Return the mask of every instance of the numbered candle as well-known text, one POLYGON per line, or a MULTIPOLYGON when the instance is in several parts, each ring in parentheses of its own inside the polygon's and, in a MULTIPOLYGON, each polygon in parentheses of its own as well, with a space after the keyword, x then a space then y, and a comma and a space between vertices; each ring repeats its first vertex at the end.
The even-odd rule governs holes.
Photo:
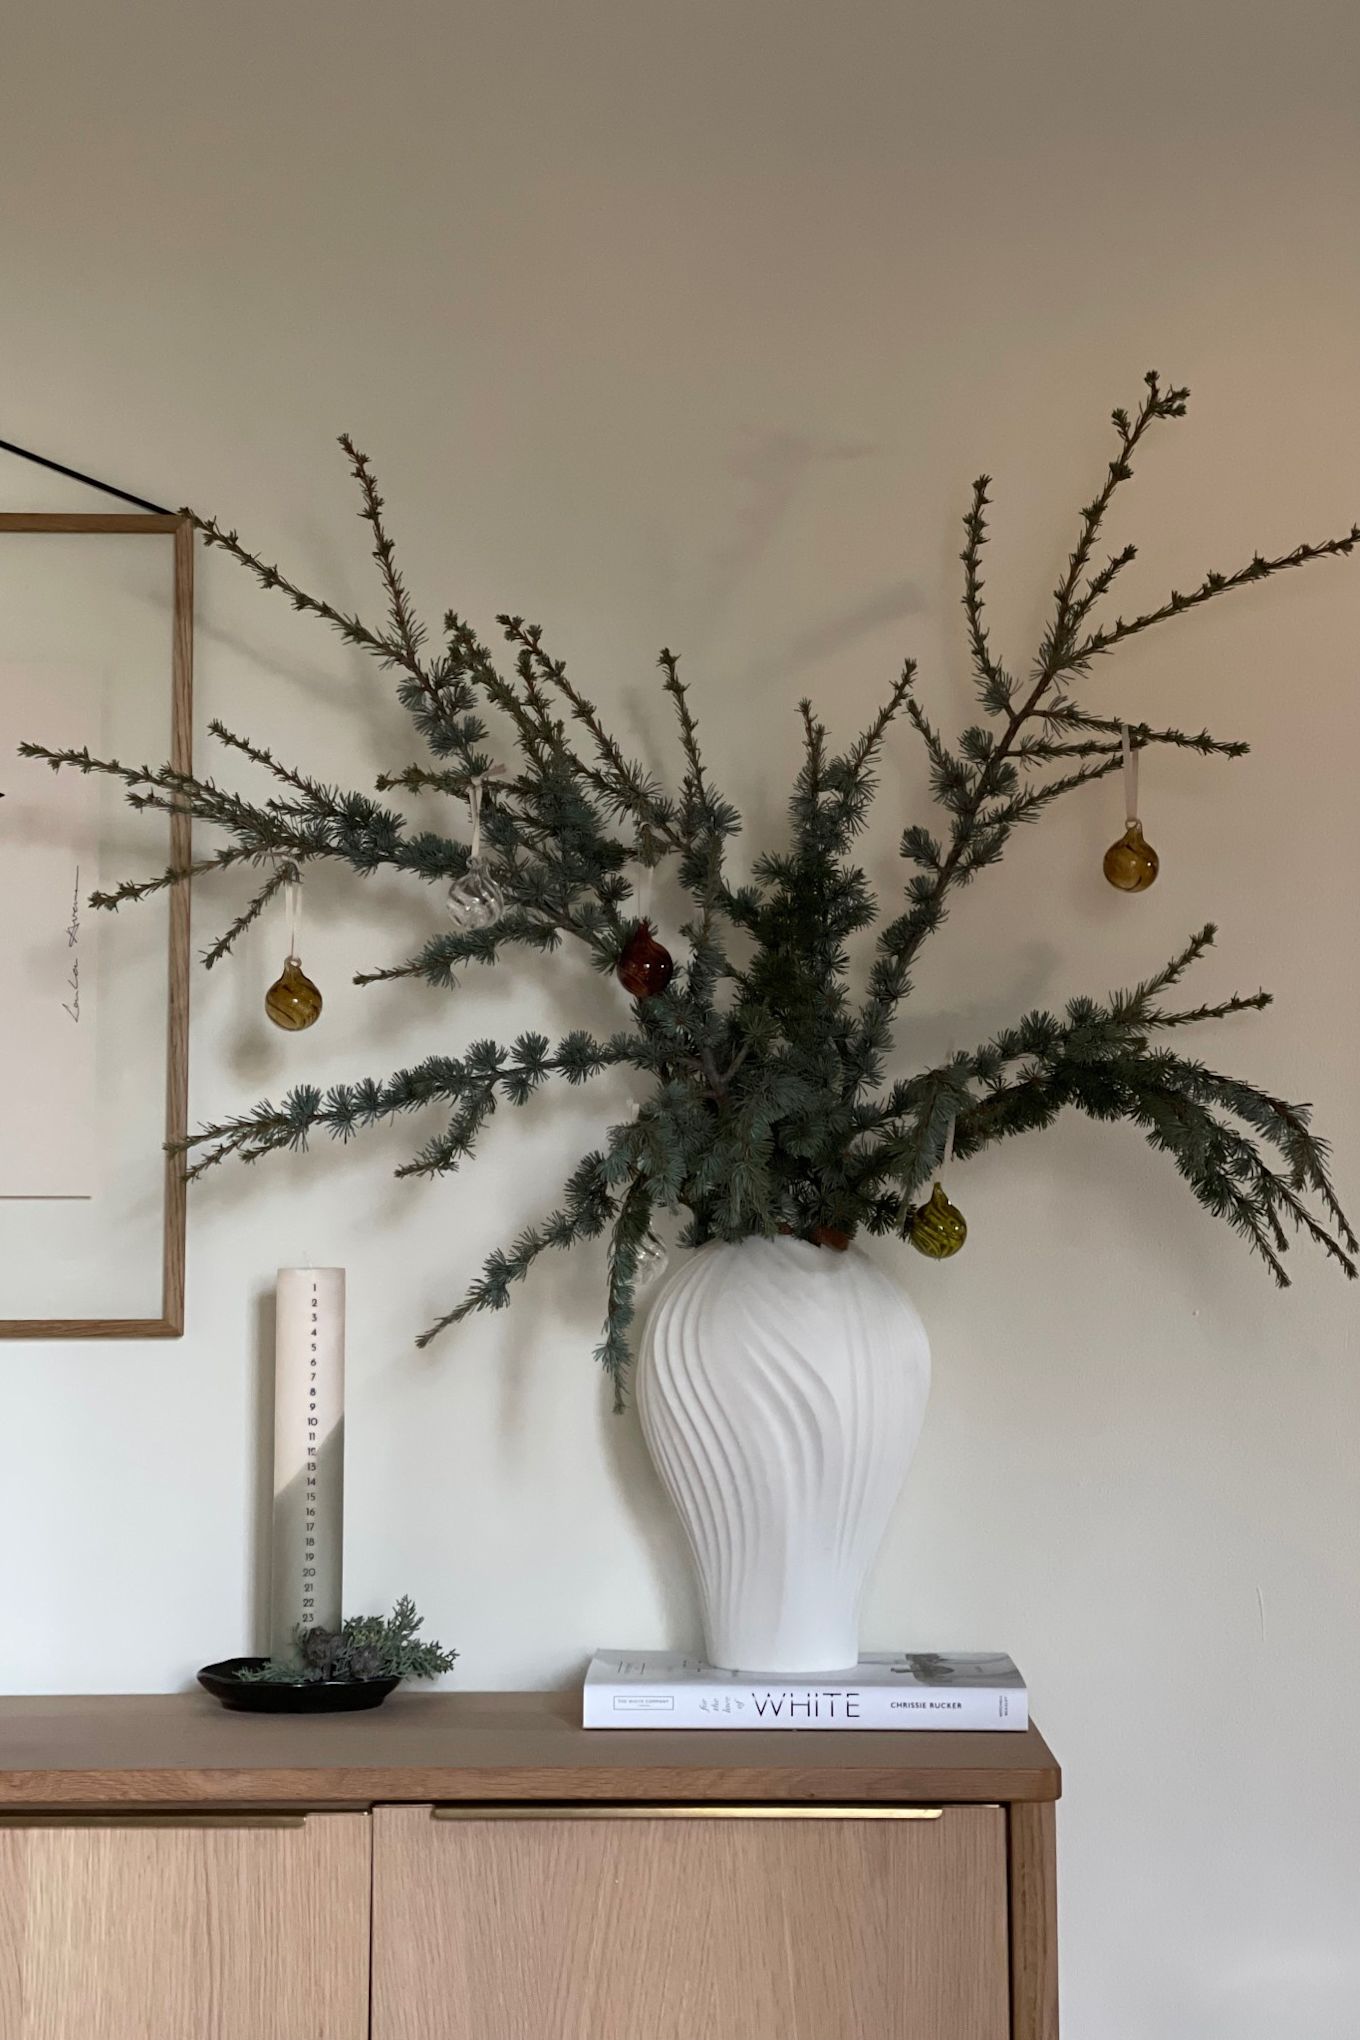
POLYGON ((271 1622, 271 1652, 284 1658, 294 1653, 294 1628, 338 1627, 341 1619, 343 1508, 345 1270, 341 1268, 279 1269, 276 1296, 274 1480, 271 1622))

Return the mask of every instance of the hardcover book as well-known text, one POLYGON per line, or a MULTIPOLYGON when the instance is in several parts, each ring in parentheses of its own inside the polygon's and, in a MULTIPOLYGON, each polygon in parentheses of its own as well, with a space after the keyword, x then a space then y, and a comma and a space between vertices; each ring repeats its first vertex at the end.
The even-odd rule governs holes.
POLYGON ((584 1684, 583 1725, 587 1728, 756 1729, 1022 1731, 1028 1726, 1028 1691, 1014 1662, 1004 1654, 907 1652, 866 1654, 847 1672, 816 1676, 782 1676, 721 1670, 679 1653, 600 1651, 592 1658, 584 1684))

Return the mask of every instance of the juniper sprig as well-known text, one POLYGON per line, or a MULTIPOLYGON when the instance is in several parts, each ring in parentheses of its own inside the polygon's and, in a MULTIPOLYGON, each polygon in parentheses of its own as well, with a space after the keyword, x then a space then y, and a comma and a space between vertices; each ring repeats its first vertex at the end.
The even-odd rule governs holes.
POLYGON ((452 1669, 459 1653, 418 1635, 424 1623, 409 1595, 399 1598, 390 1616, 357 1616, 345 1618, 338 1630, 330 1631, 321 1626, 294 1629, 294 1656, 270 1659, 242 1670, 237 1675, 242 1682, 304 1686, 330 1682, 357 1682, 393 1678, 433 1678, 452 1669))

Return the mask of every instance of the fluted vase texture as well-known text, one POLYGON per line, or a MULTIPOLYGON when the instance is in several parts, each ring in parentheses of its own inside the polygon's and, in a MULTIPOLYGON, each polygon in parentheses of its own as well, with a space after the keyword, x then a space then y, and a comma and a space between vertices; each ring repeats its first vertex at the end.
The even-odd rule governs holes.
POLYGON ((866 1255, 783 1237, 706 1245, 684 1256, 651 1306, 638 1355, 637 1400, 646 1443, 685 1526, 699 1576, 709 1662, 723 1668, 787 1674, 843 1671, 857 1662, 860 1596, 919 1437, 929 1388, 930 1356, 924 1325, 906 1293, 866 1255))

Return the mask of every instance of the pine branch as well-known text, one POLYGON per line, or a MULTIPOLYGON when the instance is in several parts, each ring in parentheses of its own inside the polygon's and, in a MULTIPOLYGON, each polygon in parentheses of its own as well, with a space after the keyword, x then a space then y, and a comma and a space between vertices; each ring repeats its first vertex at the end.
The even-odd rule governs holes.
POLYGON ((726 950, 715 931, 728 894, 724 881, 725 843, 740 829, 740 815, 711 786, 701 755, 697 723, 690 705, 688 690, 679 677, 679 657, 664 647, 658 657, 664 689, 674 706, 685 763, 678 814, 680 849, 678 872, 680 882, 698 906, 698 919, 685 922, 681 931, 693 945, 686 973, 688 994, 699 1008, 710 1011, 717 983, 736 978, 726 950))
POLYGON ((354 974, 353 982, 358 986, 417 978, 437 989, 452 990, 458 985, 457 967, 469 963, 488 965, 496 963, 505 949, 518 945, 546 954, 560 946, 561 931, 557 923, 510 910, 492 927, 465 934, 444 933, 431 938, 415 955, 403 963, 354 974))
POLYGON ((639 1254, 650 1228, 652 1201, 643 1181, 635 1176, 619 1202, 610 1241, 606 1316, 601 1341, 594 1354, 613 1386, 613 1407, 616 1414, 623 1411, 626 1384, 631 1361, 630 1334, 635 1312, 635 1297, 639 1264, 639 1254))
POLYGON ((303 807, 322 813, 330 812, 338 798, 337 788, 327 786, 276 760, 270 751, 232 732, 220 719, 214 718, 209 723, 210 733, 226 747, 238 751, 266 770, 277 780, 293 789, 300 797, 303 807))
POLYGON ((1288 1106, 1159 1051, 1155 1054, 1125 1053, 1102 1063, 1062 1057, 1045 1069, 1032 1068, 959 1115, 955 1130, 955 1154, 960 1163, 998 1141, 1051 1124, 1061 1110, 1072 1105, 1098 1120, 1127 1119, 1140 1126, 1151 1145, 1168 1154, 1202 1206, 1237 1231, 1266 1264, 1281 1288, 1290 1282, 1283 1260, 1291 1230, 1304 1232, 1353 1280, 1356 1238, 1337 1201, 1326 1168, 1325 1149, 1309 1134, 1300 1108, 1288 1106), (1233 1126, 1223 1112, 1235 1114, 1279 1148, 1290 1166, 1283 1172, 1271 1168, 1250 1135, 1233 1126), (1299 1193, 1304 1188, 1319 1196, 1331 1226, 1309 1213, 1299 1193))
MULTIPOLYGON (((1086 741, 1062 741, 1045 737, 1024 737, 1014 746, 1011 754, 1018 764, 1046 764, 1062 758, 1122 754, 1122 724, 1117 720, 1094 717, 1073 709, 1056 720, 1060 729, 1102 733, 1114 739, 1110 742, 1086 741)), ((1240 740, 1217 740, 1206 730, 1193 734, 1174 728, 1154 730, 1143 724, 1129 725, 1131 747, 1137 751, 1154 745, 1188 749, 1199 755, 1236 759, 1249 755, 1250 745, 1240 740)))
MULTIPOLYGON (((1268 994, 1239 997, 1184 1013, 1167 1013, 1155 1003, 1212 947, 1217 929, 1207 923, 1154 975, 1099 1002, 1083 995, 1070 1000, 1063 1018, 1049 1012, 1034 1011, 974 1051, 955 1056, 949 1065, 893 1086, 882 1100, 869 1100, 857 1109, 858 1180, 862 1189, 876 1189, 886 1175, 901 1182, 908 1196, 918 1188, 941 1151, 948 1112, 958 1113, 961 1127, 974 1123, 979 1106, 973 1084, 992 1094, 1017 1097, 1019 1110, 1037 1109, 1048 1096, 1047 1078, 1070 1062, 1116 1065, 1121 1057, 1145 1055, 1151 1033, 1268 1005, 1268 994), (1025 1075, 1016 1083, 1009 1074, 1015 1064, 1025 1064, 1025 1075)), ((1011 1113, 1006 1130, 1026 1130, 1011 1113)))
POLYGON ((956 799, 966 799, 972 789, 971 777, 958 759, 948 748, 919 703, 912 698, 907 704, 908 715, 924 743, 932 770, 932 789, 937 800, 946 806, 954 806, 956 799))
POLYGON ((1132 476, 1132 457, 1151 424, 1186 415, 1189 389, 1172 387, 1163 390, 1157 371, 1149 371, 1144 379, 1147 392, 1131 421, 1122 409, 1111 414, 1121 449, 1108 466, 1105 482, 1095 498, 1082 511, 1077 542, 1069 559, 1067 572, 1055 591, 1055 619, 1041 647, 1035 675, 1050 680, 1068 664, 1077 629, 1094 598, 1089 596, 1084 603, 1078 595, 1078 586, 1089 565, 1091 553, 1117 489, 1132 476))
POLYGON ((1094 632, 1077 647, 1074 662, 1083 666, 1123 642, 1157 624, 1188 611, 1233 590, 1269 579, 1281 572, 1324 559, 1349 556, 1360 544, 1360 525, 1354 525, 1345 535, 1315 543, 1298 544, 1292 551, 1269 559, 1256 554, 1248 564, 1228 575, 1210 572, 1199 586, 1187 595, 1175 590, 1161 606, 1127 621, 1119 617, 1110 628, 1094 632))
POLYGON ((1129 998, 1131 1008, 1142 1017, 1149 1011, 1151 1000, 1176 985, 1213 945, 1217 937, 1216 923, 1206 923, 1190 938, 1185 947, 1151 978, 1137 986, 1129 998))
MULTIPOLYGON (((1072 665, 1073 639, 1083 614, 1077 591, 1113 495, 1132 472, 1132 456, 1147 429, 1159 419, 1184 415, 1188 391, 1174 386, 1164 391, 1155 371, 1145 377, 1147 392, 1133 421, 1124 410, 1112 414, 1121 449, 1108 468, 1104 487, 1082 511, 1077 542, 1054 596, 1054 616, 1040 647, 1029 692, 1016 707, 1011 686, 997 688, 987 664, 978 668, 987 707, 1005 720, 1001 737, 989 743, 973 766, 951 754, 914 701, 908 709, 927 746, 932 766, 932 792, 954 816, 949 849, 932 872, 908 884, 909 911, 882 931, 863 1027, 873 1030, 909 991, 911 966, 923 942, 945 918, 951 887, 999 858, 1012 822, 1038 811, 1037 807, 994 818, 990 827, 978 828, 988 801, 1007 794, 1015 774, 1008 762, 1024 725, 1050 696, 1061 674, 1072 665)), ((972 616, 978 598, 971 593, 986 527, 981 523, 986 484, 981 481, 976 489, 965 551, 966 599, 972 616)), ((1102 772, 1074 776, 1038 799, 1038 808, 1102 772)), ((990 651, 984 639, 980 649, 990 663, 990 651)))
POLYGON ((674 850, 681 847, 668 806, 659 793, 652 776, 626 756, 603 722, 597 708, 570 682, 564 662, 550 658, 541 645, 541 627, 504 613, 497 618, 508 640, 521 648, 521 675, 529 681, 541 681, 564 697, 575 720, 587 730, 604 770, 598 772, 577 764, 580 771, 618 814, 632 816, 646 838, 654 834, 674 850))
POLYGON ((1178 1012, 1155 1012, 1149 1016, 1149 1024, 1163 1030, 1175 1028, 1228 1017, 1251 1010, 1263 1010, 1273 1003, 1273 995, 1263 990, 1249 995, 1233 995, 1224 1001, 1178 1012))
POLYGON ((99 910, 116 911, 124 904, 141 901, 159 892, 229 868, 241 862, 253 859, 253 853, 237 848, 223 848, 208 857, 194 861, 184 866, 171 866, 155 877, 142 881, 125 880, 109 891, 97 891, 89 895, 88 905, 99 910))
MULTIPOLYGON (((996 861, 1012 826, 1034 820, 1053 802, 1069 793, 1122 769, 1122 753, 1117 751, 1103 756, 1099 764, 1083 767, 1054 779, 1032 785, 980 819, 989 825, 991 830, 1003 832, 996 836, 983 836, 990 853, 984 861, 996 861)), ((960 879, 966 881, 979 867, 979 859, 965 851, 956 868, 960 879)))
POLYGON ((845 760, 845 770, 853 781, 863 784, 865 773, 880 751, 888 729, 912 695, 918 672, 917 660, 908 657, 904 662, 899 675, 885 703, 852 747, 845 760))
POLYGON ((285 886, 299 881, 299 867, 294 863, 282 863, 256 892, 244 908, 202 954, 203 967, 210 969, 231 952, 240 936, 259 919, 264 910, 285 886))
MULTIPOLYGON (((192 816, 221 828, 236 839, 237 857, 220 860, 214 868, 233 861, 305 863, 319 858, 341 859, 362 876, 385 867, 413 875, 427 884, 452 881, 467 869, 467 846, 429 832, 408 836, 405 817, 362 794, 329 789, 275 765, 273 769, 303 790, 299 803, 267 802, 256 807, 207 780, 180 773, 170 767, 126 767, 117 760, 97 760, 86 751, 53 751, 27 743, 23 754, 44 760, 55 769, 66 767, 118 778, 127 788, 130 805, 192 816)), ((98 900, 111 905, 146 896, 175 881, 173 872, 145 882, 130 882, 98 900)), ((271 762, 268 752, 237 742, 261 763, 271 762)))
POLYGON ((531 834, 536 854, 556 884, 539 890, 545 902, 552 891, 554 919, 569 932, 581 934, 593 950, 597 964, 606 968, 616 959, 627 934, 617 908, 631 889, 616 882, 616 874, 637 848, 610 835, 592 801, 592 795, 616 807, 611 786, 579 758, 564 736, 562 725, 548 714, 528 648, 521 652, 520 673, 525 699, 500 675, 486 652, 454 615, 446 619, 457 661, 492 704, 511 718, 527 768, 536 826, 528 833, 520 821, 515 826, 519 835, 531 834), (594 894, 593 907, 587 912, 571 912, 582 890, 594 894))
POLYGON ((1082 619, 1108 591, 1117 577, 1137 556, 1137 547, 1132 544, 1128 544, 1111 556, 1104 567, 1092 575, 1074 608, 1078 622, 1082 619))
POLYGON ((910 1228, 912 1198, 938 1170, 942 1162, 952 1126, 973 1102, 971 1062, 961 1055, 942 1067, 925 1073, 896 1091, 887 1117, 875 1121, 870 1114, 863 1115, 867 1123, 885 1126, 887 1130, 865 1150, 854 1174, 855 1189, 860 1196, 888 1181, 896 1187, 898 1227, 904 1235, 910 1228))
POLYGON ((679 678, 679 657, 664 646, 658 656, 658 666, 663 674, 663 688, 674 704, 693 800, 702 807, 710 805, 712 800, 699 747, 697 722, 691 709, 687 686, 679 678))
POLYGON ((426 633, 416 616, 405 584, 396 562, 394 545, 386 529, 383 517, 384 501, 378 490, 368 458, 358 450, 348 433, 338 437, 361 491, 363 505, 362 515, 373 535, 373 554, 387 595, 392 639, 401 649, 403 666, 419 681, 427 677, 421 656, 426 633))
POLYGON ((426 678, 422 670, 414 672, 408 664, 403 645, 370 629, 357 614, 349 614, 310 594, 241 543, 236 531, 223 527, 216 519, 204 518, 186 507, 181 514, 189 518, 207 546, 224 550, 245 568, 266 591, 281 591, 297 612, 311 614, 328 624, 348 644, 375 657, 381 664, 406 670, 419 682, 426 678))
POLYGON ((455 1125, 461 1113, 470 1111, 467 1142, 446 1138, 422 1150, 413 1163, 397 1168, 396 1175, 449 1173, 470 1150, 482 1121, 497 1099, 516 1107, 526 1104, 545 1080, 557 1076, 575 1087, 613 1067, 637 1060, 640 1046, 635 1037, 623 1033, 604 1043, 578 1029, 562 1038, 553 1052, 543 1035, 522 1034, 508 1051, 491 1040, 473 1044, 463 1057, 433 1056, 378 1083, 370 1079, 332 1086, 324 1094, 312 1085, 297 1086, 277 1108, 266 1099, 246 1113, 203 1127, 178 1145, 178 1152, 201 1151, 188 1172, 192 1179, 231 1157, 252 1162, 268 1152, 306 1149, 312 1134, 321 1130, 345 1144, 361 1131, 435 1104, 453 1107, 455 1125), (437 1147, 442 1157, 436 1165, 426 1166, 437 1147))
POLYGON ((614 1214, 616 1201, 604 1182, 604 1157, 597 1152, 586 1155, 568 1181, 562 1206, 536 1227, 528 1228, 509 1250, 497 1250, 486 1258, 480 1276, 470 1285, 461 1303, 435 1321, 417 1340, 418 1347, 428 1346, 441 1332, 474 1312, 508 1308, 511 1285, 524 1279, 539 1256, 549 1249, 567 1250, 581 1241, 598 1237, 614 1214))
POLYGON ((291 819, 267 807, 255 807, 209 780, 203 780, 170 767, 127 766, 117 759, 96 759, 87 748, 56 750, 25 741, 19 748, 22 756, 47 763, 52 770, 73 769, 86 776, 93 773, 122 782, 128 804, 138 811, 161 811, 173 816, 189 815, 218 827, 235 839, 234 846, 185 867, 173 866, 148 881, 124 881, 112 890, 92 895, 92 904, 112 910, 125 903, 140 900, 187 879, 243 861, 261 862, 282 857, 304 858, 327 853, 333 848, 313 831, 296 827, 291 819))
POLYGON ((1015 683, 992 653, 988 631, 983 621, 984 585, 981 573, 981 553, 988 540, 988 527, 985 513, 991 502, 988 492, 992 478, 984 473, 975 480, 970 508, 964 519, 966 542, 960 557, 964 567, 964 592, 962 600, 966 615, 969 647, 977 678, 979 697, 990 714, 1005 713, 1010 705, 1015 683))
MULTIPOLYGON (((1012 758, 1025 724, 1038 716, 1067 720, 1073 712, 1055 691, 1064 673, 1084 670, 1092 658, 1141 629, 1230 588, 1315 559, 1349 553, 1360 540, 1360 526, 1343 538, 1299 548, 1275 561, 1257 560, 1233 577, 1212 575, 1192 598, 1175 594, 1161 610, 1082 640, 1078 635, 1091 604, 1078 593, 1114 493, 1132 474, 1132 456, 1152 423, 1184 415, 1189 391, 1173 386, 1164 389, 1155 371, 1145 377, 1147 393, 1132 421, 1122 409, 1112 414, 1120 448, 1095 499, 1082 510, 1077 541, 1054 595, 1054 612, 1033 667, 1030 689, 1020 702, 995 706, 1005 723, 1001 733, 972 768, 949 752, 913 702, 911 712, 930 749, 934 795, 953 815, 950 846, 936 866, 908 883, 908 911, 884 928, 861 1027, 874 1034, 910 988, 912 965, 925 939, 945 920, 951 887, 999 859, 1011 826, 1039 812, 1055 799, 1114 768, 1115 762, 1020 794, 1017 805, 987 811, 988 801, 1006 800, 1012 758)), ((1097 592, 1108 586, 1116 567, 1096 576, 1097 592)))

